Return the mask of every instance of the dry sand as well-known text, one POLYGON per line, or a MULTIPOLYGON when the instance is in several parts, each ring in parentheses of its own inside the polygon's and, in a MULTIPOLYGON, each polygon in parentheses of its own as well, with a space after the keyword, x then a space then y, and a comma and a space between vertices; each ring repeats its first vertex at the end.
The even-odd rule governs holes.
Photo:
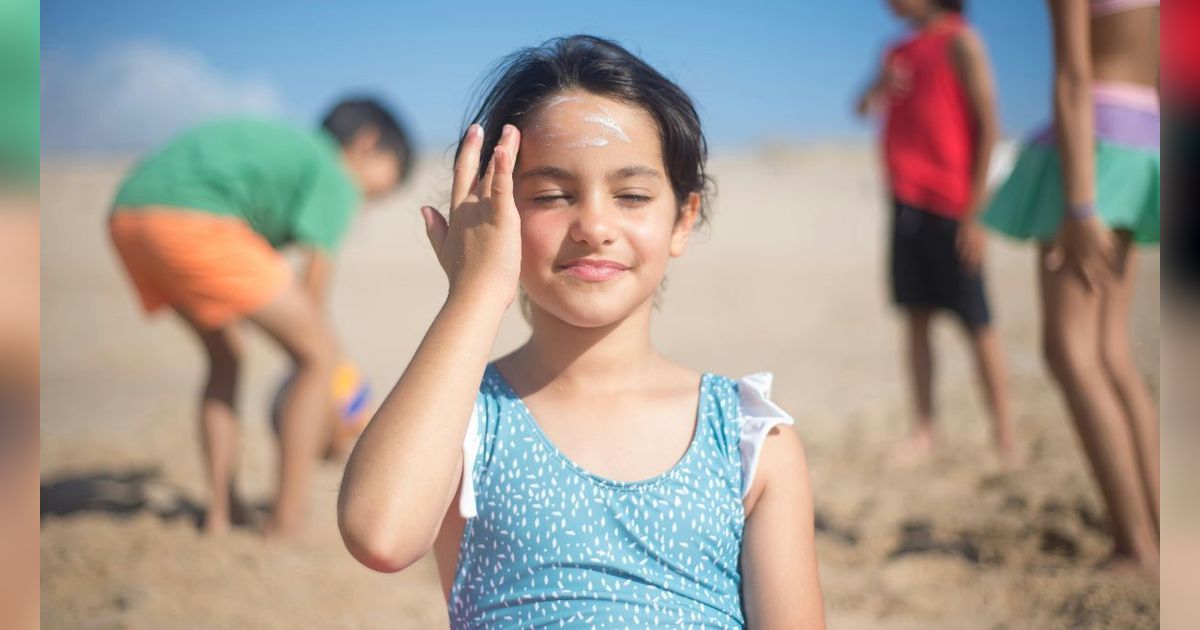
MULTIPOLYGON (((1157 628, 1158 588, 1134 579, 1094 571, 1110 549, 1103 507, 1061 403, 1040 362, 1032 254, 1026 247, 994 240, 989 251, 988 282, 1010 363, 1017 428, 1032 450, 1032 463, 1020 473, 1000 473, 989 449, 986 418, 966 346, 957 327, 945 317, 935 333, 941 454, 927 466, 899 471, 885 457, 910 421, 900 362, 900 323, 886 301, 883 255, 887 222, 873 156, 866 148, 812 147, 718 155, 711 166, 720 187, 711 232, 674 265, 654 334, 661 351, 699 369, 735 376, 764 369, 776 373, 775 398, 794 415, 809 452, 818 518, 818 549, 830 628, 1157 628)), ((446 626, 445 610, 431 557, 399 575, 379 575, 356 564, 342 548, 333 516, 340 471, 329 464, 319 472, 311 530, 295 543, 267 543, 247 528, 219 538, 202 538, 194 525, 203 488, 194 407, 202 370, 200 350, 182 326, 168 318, 142 318, 102 229, 107 203, 128 161, 116 159, 57 159, 45 164, 43 197, 42 620, 45 628, 434 628, 446 626)), ((358 221, 339 264, 333 307, 344 345, 381 390, 399 375, 444 296, 445 280, 428 249, 416 209, 421 202, 441 206, 449 187, 447 160, 439 154, 422 164, 414 188, 358 221)), ((275 454, 266 419, 270 393, 286 367, 282 355, 250 330, 242 397, 245 435, 239 486, 255 501, 270 497, 275 454)), ((1143 256, 1132 323, 1135 359, 1156 393, 1158 389, 1158 256, 1154 250, 1143 256)), ((526 328, 512 312, 495 347, 497 355, 518 345, 526 328)))

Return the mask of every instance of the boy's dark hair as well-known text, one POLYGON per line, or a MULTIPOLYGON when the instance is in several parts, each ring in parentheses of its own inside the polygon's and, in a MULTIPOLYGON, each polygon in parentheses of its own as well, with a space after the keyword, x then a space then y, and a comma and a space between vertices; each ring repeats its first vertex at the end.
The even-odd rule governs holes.
POLYGON ((469 122, 481 124, 485 132, 481 164, 487 164, 505 123, 521 127, 522 121, 548 99, 566 90, 578 89, 643 108, 656 121, 661 141, 664 164, 678 204, 684 203, 691 192, 701 194, 701 205, 697 225, 703 224, 708 219, 708 196, 711 180, 706 174, 707 146, 694 104, 684 91, 649 65, 613 41, 586 35, 551 39, 540 46, 522 49, 503 59, 485 76, 487 89, 476 96, 477 108, 469 122))
POLYGON ((965 0, 935 0, 936 5, 943 10, 961 13, 965 10, 965 0))
POLYGON ((355 135, 365 128, 373 129, 379 133, 378 147, 392 152, 396 155, 401 166, 400 182, 407 181, 414 167, 414 148, 410 137, 400 119, 386 108, 377 100, 369 98, 347 98, 338 102, 322 120, 321 126, 333 136, 343 146, 347 145, 355 135))

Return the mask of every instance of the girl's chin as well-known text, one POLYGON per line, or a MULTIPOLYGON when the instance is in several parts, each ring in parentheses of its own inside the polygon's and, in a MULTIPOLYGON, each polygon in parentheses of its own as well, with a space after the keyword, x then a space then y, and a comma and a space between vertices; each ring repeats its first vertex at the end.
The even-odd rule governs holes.
POLYGON ((610 296, 591 296, 575 294, 571 296, 556 296, 553 301, 536 301, 534 308, 542 311, 547 315, 574 327, 583 328, 597 328, 609 326, 619 323, 638 312, 644 301, 628 300, 619 300, 619 304, 610 296))

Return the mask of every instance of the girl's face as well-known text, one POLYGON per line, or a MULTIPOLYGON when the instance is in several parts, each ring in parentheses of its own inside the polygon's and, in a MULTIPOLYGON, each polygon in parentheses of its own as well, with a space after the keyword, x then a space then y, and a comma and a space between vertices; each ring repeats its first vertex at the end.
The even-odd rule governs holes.
POLYGON ((568 91, 551 98, 525 121, 514 179, 514 193, 522 224, 522 284, 534 307, 578 327, 598 327, 618 322, 643 306, 649 308, 664 276, 669 258, 683 254, 699 208, 699 195, 692 193, 681 208, 677 202, 664 166, 659 135, 654 119, 641 108, 583 91, 568 91))

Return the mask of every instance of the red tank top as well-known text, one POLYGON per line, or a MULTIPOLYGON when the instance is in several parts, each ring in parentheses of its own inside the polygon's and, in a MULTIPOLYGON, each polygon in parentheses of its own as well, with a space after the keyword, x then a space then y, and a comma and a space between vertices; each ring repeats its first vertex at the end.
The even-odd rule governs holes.
POLYGON ((1200 108, 1200 39, 1194 35, 1200 27, 1200 2, 1167 2, 1160 21, 1161 45, 1161 84, 1163 96, 1166 101, 1178 107, 1200 108))
POLYGON ((885 71, 888 77, 888 104, 884 135, 884 153, 892 193, 900 201, 955 220, 962 217, 970 201, 972 172, 977 139, 966 93, 955 69, 952 57, 952 40, 966 25, 958 15, 947 15, 936 23, 890 49, 885 57, 885 71))

